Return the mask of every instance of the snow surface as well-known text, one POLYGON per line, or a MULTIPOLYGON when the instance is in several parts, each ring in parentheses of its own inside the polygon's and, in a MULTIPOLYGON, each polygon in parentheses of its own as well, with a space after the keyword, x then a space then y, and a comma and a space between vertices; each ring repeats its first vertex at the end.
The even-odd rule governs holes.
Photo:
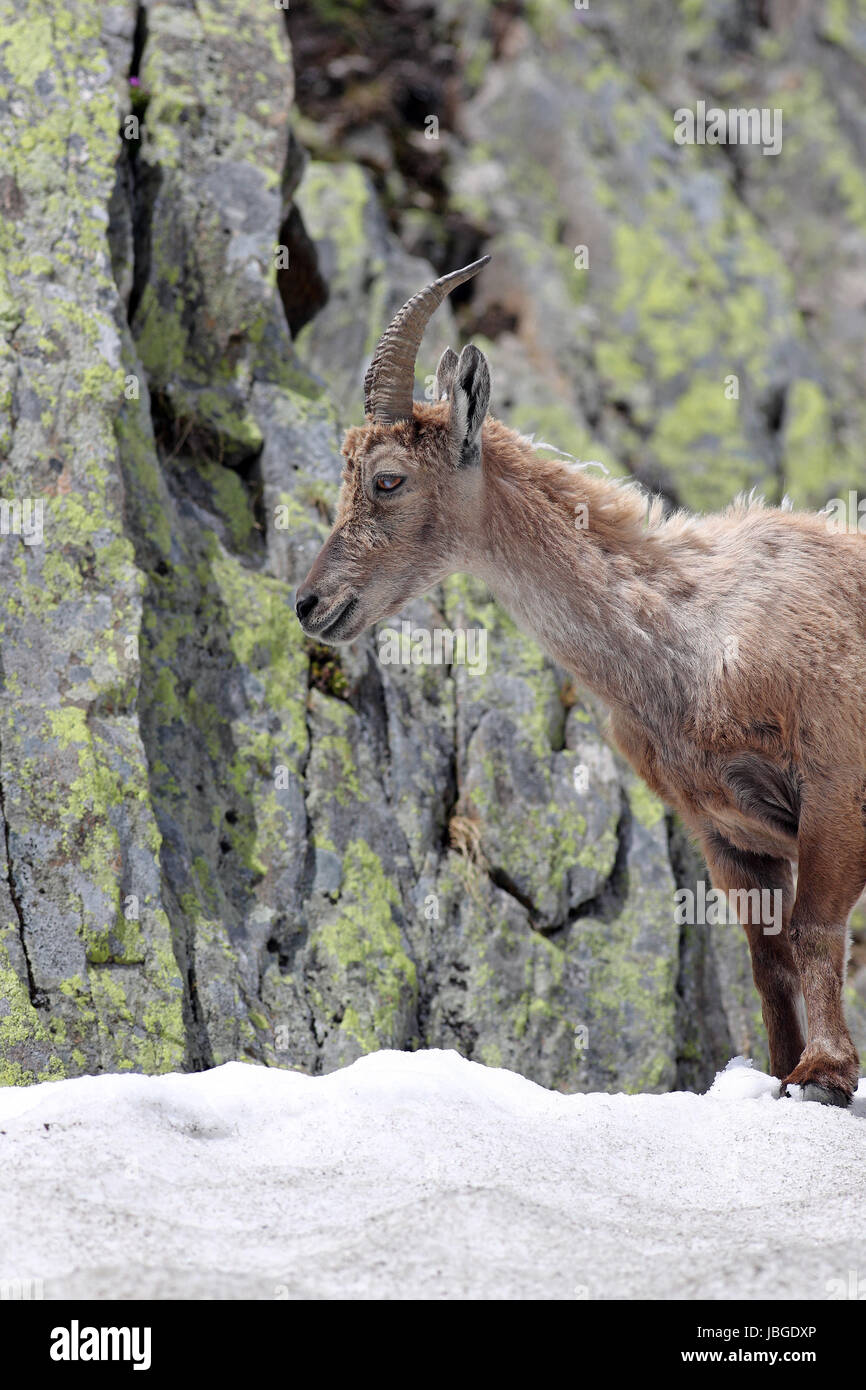
POLYGON ((775 1098, 779 1084, 738 1058, 719 1074, 709 1095, 565 1095, 549 1092, 516 1074, 466 1061, 452 1051, 378 1052, 323 1078, 235 1063, 201 1074, 152 1077, 128 1074, 84 1078, 0 1091, 0 1280, 41 1279, 45 1298, 731 1298, 825 1298, 863 1270, 866 1245, 866 1081, 849 1111, 775 1098))

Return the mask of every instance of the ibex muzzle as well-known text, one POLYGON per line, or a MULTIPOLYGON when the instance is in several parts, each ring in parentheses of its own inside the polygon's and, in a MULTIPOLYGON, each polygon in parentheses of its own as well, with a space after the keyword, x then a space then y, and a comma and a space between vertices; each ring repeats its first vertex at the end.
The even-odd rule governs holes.
POLYGON ((334 529, 296 595, 296 613, 308 636, 327 643, 349 643, 371 624, 397 613, 408 601, 433 587, 463 562, 466 539, 466 510, 477 497, 480 484, 481 431, 490 397, 490 373, 484 356, 471 345, 458 356, 449 348, 443 354, 436 373, 436 400, 431 406, 413 401, 415 360, 428 319, 450 291, 477 273, 490 257, 485 257, 434 282, 405 303, 380 339, 364 381, 366 423, 347 432, 342 449, 346 462, 334 529))

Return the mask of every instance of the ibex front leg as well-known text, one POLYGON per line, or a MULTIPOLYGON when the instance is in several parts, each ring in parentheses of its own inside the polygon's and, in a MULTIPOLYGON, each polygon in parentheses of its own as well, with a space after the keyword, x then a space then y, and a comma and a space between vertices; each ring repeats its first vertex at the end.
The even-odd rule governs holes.
POLYGON ((866 883, 866 840, 860 823, 860 802, 840 808, 829 796, 823 800, 819 827, 804 817, 800 827, 798 884, 790 931, 792 950, 801 981, 808 1019, 808 1041, 802 1057, 784 1081, 805 1087, 806 1098, 847 1106, 859 1081, 859 1058, 844 1017, 843 990, 846 969, 848 918, 866 883))
POLYGON ((732 902, 749 941, 754 982, 761 1000, 763 1020, 767 1032, 771 1073, 780 1079, 786 1078, 799 1061, 805 1045, 803 1006, 800 979, 788 932, 794 901, 793 875, 788 860, 740 851, 715 831, 702 837, 702 844, 714 888, 738 897, 732 902))

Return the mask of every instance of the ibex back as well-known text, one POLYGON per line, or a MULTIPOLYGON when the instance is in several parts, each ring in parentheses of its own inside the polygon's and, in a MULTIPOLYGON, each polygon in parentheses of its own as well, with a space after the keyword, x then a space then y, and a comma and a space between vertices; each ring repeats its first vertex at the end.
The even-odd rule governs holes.
POLYGON ((426 322, 446 293, 479 270, 484 259, 439 280, 407 302, 384 333, 365 380, 366 425, 348 430, 343 447, 346 462, 334 528, 296 596, 298 617, 311 638, 345 643, 458 570, 478 576, 548 653, 609 705, 615 742, 652 789, 679 812, 702 846, 714 887, 750 905, 742 915, 768 1036, 772 1071, 785 1083, 802 1085, 808 1099, 847 1105, 858 1083, 859 1059, 845 1021, 843 999, 850 912, 866 884, 866 538, 830 531, 826 518, 739 502, 718 517, 665 516, 636 487, 605 481, 564 462, 537 455, 531 442, 487 415, 491 376, 484 355, 473 345, 440 358, 434 404, 413 402, 414 363, 426 322), (764 922, 759 905, 769 899, 781 903, 781 921, 764 922))

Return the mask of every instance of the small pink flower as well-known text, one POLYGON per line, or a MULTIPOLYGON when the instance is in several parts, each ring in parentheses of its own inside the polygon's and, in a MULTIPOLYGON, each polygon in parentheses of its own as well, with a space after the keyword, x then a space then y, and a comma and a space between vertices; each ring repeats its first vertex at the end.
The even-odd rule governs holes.
POLYGON ((136 76, 131 76, 129 79, 129 84, 134 87, 138 87, 140 84, 139 78, 136 76))

